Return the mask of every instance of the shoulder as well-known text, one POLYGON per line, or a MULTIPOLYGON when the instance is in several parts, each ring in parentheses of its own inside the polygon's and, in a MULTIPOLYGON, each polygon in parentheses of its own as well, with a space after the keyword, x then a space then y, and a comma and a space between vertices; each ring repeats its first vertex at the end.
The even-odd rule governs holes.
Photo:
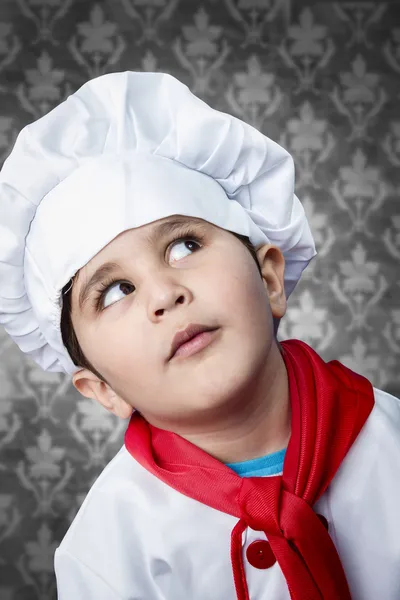
POLYGON ((400 449, 400 399, 380 389, 373 388, 375 401, 374 406, 364 426, 359 435, 359 443, 355 442, 355 449, 358 445, 362 446, 365 443, 369 445, 374 444, 378 444, 383 450, 386 445, 389 449, 393 444, 400 449))
POLYGON ((112 590, 116 597, 128 598, 128 589, 138 593, 138 597, 154 598, 153 585, 145 576, 146 568, 143 547, 146 534, 145 528, 154 518, 154 514, 150 515, 152 504, 149 500, 149 493, 157 496, 160 490, 156 489, 160 482, 143 468, 128 452, 124 444, 117 454, 106 466, 92 486, 64 537, 55 552, 54 563, 57 580, 57 587, 60 598, 68 597, 84 598, 101 597, 99 589, 104 590, 105 598, 115 598, 108 590, 112 590), (82 590, 90 589, 90 593, 70 594, 70 580, 79 580, 82 590))
POLYGON ((374 388, 375 405, 373 411, 377 414, 373 417, 380 419, 389 419, 392 423, 393 427, 394 426, 400 427, 400 399, 382 390, 374 388))
POLYGON ((107 558, 113 556, 115 560, 124 562, 123 554, 131 544, 130 555, 139 562, 144 533, 144 525, 154 518, 150 513, 152 505, 148 498, 161 497, 166 492, 161 489, 162 482, 147 471, 130 455, 124 444, 118 452, 102 471, 91 487, 58 548, 58 555, 65 551, 89 566, 106 567, 107 558))
MULTIPOLYGON (((367 420, 339 468, 327 490, 315 505, 315 510, 326 516, 330 525, 330 533, 337 548, 348 579, 352 597, 367 599, 379 597, 391 599, 399 598, 400 530, 400 519, 398 507, 400 492, 400 400, 384 391, 374 388, 375 404, 367 420)), ((333 439, 341 432, 335 432, 333 439)))
POLYGON ((90 565, 103 563, 112 555, 117 562, 124 563, 126 559, 122 558, 125 552, 130 555, 131 559, 140 563, 150 544, 149 536, 154 547, 164 544, 163 536, 165 532, 166 522, 165 515, 172 513, 189 522, 194 518, 204 519, 205 505, 180 493, 149 472, 130 454, 124 444, 117 454, 106 466, 92 486, 58 548, 64 550, 90 565), (107 545, 107 552, 103 551, 107 545))
POLYGON ((81 548, 94 542, 94 537, 107 536, 110 530, 115 529, 116 525, 124 526, 118 522, 118 515, 123 510, 123 514, 129 513, 129 507, 135 507, 132 513, 137 515, 141 507, 146 505, 144 494, 147 498, 149 485, 156 479, 141 466, 128 452, 124 444, 118 452, 102 471, 89 490, 76 515, 62 541, 60 547, 71 551, 77 548, 81 548), (90 530, 90 541, 86 536, 90 530), (79 540, 83 536, 88 541, 85 545, 85 539, 79 540))
POLYGON ((147 575, 143 545, 145 538, 143 527, 149 520, 148 490, 150 486, 148 479, 152 477, 131 456, 124 445, 103 470, 90 489, 68 530, 54 554, 54 567, 57 583, 57 593, 60 600, 85 600, 92 598, 98 600, 121 600, 135 597, 150 599, 159 597, 155 583, 147 575))
MULTIPOLYGON (((89 491, 76 516, 55 554, 55 569, 60 600, 74 598, 78 600, 90 598, 103 599, 98 590, 104 590, 104 598, 114 598, 107 590, 112 590, 116 598, 160 598, 160 589, 170 585, 167 574, 179 571, 193 572, 193 558, 186 548, 196 548, 196 567, 200 572, 209 565, 209 553, 210 543, 221 548, 222 556, 227 550, 231 531, 236 522, 236 518, 224 513, 220 513, 168 486, 138 463, 124 446, 102 472, 89 491), (70 581, 80 581, 79 587, 84 591, 71 593, 70 581), (176 534, 171 538, 172 528, 176 534), (199 530, 198 523, 203 524, 199 530)), ((183 580, 179 579, 172 581, 179 591, 183 580)), ((182 595, 170 592, 174 598, 188 597, 182 589, 182 595)), ((230 562, 224 561, 224 567, 230 574, 230 562)))
POLYGON ((358 437, 353 444, 355 455, 359 451, 363 452, 364 447, 369 447, 369 456, 373 456, 372 449, 374 448, 381 453, 379 458, 382 458, 388 451, 392 450, 400 454, 400 399, 380 389, 373 388, 375 401, 374 406, 358 437))
POLYGON ((387 485, 393 485, 393 478, 398 479, 398 473, 400 462, 400 399, 382 390, 374 388, 374 406, 368 418, 342 463, 331 485, 335 489, 350 485, 354 491, 358 488, 360 492, 373 483, 377 484, 378 479, 384 488, 387 481, 387 485))

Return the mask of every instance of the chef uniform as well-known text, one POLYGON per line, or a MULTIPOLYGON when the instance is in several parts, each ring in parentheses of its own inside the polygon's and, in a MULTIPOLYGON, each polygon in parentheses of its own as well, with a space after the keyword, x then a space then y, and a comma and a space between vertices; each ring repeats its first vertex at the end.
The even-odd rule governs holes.
MULTIPOLYGON (((294 339, 280 344, 288 375, 291 407, 291 436, 287 449, 246 464, 225 465, 176 434, 154 427, 134 410, 125 435, 124 445, 94 483, 54 556, 59 600, 282 600, 345 600, 400 599, 400 404, 397 398, 373 388, 369 381, 334 360, 327 364, 306 344, 294 339)), ((162 73, 112 73, 90 81, 51 112, 22 130, 0 174, 0 322, 16 343, 45 371, 74 373, 81 369, 73 363, 62 343, 60 325, 63 287, 76 272, 121 232, 177 213, 201 218, 220 227, 249 237, 254 246, 269 243, 279 245, 285 258, 285 291, 288 298, 316 249, 301 203, 294 193, 294 161, 284 149, 246 123, 208 107, 175 78, 162 73)))

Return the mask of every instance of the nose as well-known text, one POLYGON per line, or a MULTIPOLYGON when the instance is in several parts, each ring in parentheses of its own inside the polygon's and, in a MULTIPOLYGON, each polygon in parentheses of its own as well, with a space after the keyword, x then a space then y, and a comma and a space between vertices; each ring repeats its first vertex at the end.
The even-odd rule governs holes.
POLYGON ((165 279, 163 282, 159 282, 157 286, 151 290, 151 298, 149 302, 149 320, 156 320, 166 312, 173 310, 179 305, 189 304, 192 299, 192 294, 188 288, 182 284, 165 279))
MULTIPOLYGON (((180 295, 177 299, 174 304, 183 304, 185 303, 185 299, 184 295, 180 295)), ((155 313, 156 316, 160 316, 164 314, 165 308, 160 308, 156 310, 155 313)))

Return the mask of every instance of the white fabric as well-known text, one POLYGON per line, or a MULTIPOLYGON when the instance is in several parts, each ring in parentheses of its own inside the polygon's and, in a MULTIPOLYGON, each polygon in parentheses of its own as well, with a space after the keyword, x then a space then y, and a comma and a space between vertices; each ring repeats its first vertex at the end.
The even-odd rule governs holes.
MULTIPOLYGON (((92 486, 71 526, 54 555, 59 600, 232 600, 236 598, 230 559, 230 536, 237 519, 189 498, 169 487, 139 465, 123 446, 92 486)), ((353 600, 400 600, 400 400, 375 388, 375 407, 327 490, 315 505, 314 510, 328 519, 330 532, 344 567, 353 600)), ((248 528, 243 535, 243 560, 251 600, 289 600, 288 587, 278 563, 265 570, 254 569, 247 561, 246 548, 256 539, 266 539, 265 535, 248 528)))
POLYGON ((227 114, 215 110, 193 95, 187 87, 168 74, 126 72, 109 74, 91 80, 48 114, 23 129, 0 174, 0 322, 18 346, 46 371, 74 373, 79 370, 72 362, 62 342, 60 330, 61 290, 74 274, 121 232, 175 214, 199 217, 223 228, 248 236, 255 246, 266 243, 278 244, 286 258, 285 287, 287 297, 292 292, 303 270, 316 253, 314 243, 302 205, 294 194, 294 167, 292 158, 283 148, 249 125, 227 114))

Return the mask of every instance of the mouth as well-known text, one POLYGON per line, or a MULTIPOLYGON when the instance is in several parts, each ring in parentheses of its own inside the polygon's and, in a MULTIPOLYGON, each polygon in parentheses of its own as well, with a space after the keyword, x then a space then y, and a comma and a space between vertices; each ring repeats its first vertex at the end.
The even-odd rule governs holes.
POLYGON ((201 331, 183 343, 179 344, 176 349, 173 353, 170 359, 171 360, 183 359, 196 354, 211 344, 214 340, 216 336, 216 332, 220 329, 218 328, 214 329, 210 329, 203 331, 201 331))

